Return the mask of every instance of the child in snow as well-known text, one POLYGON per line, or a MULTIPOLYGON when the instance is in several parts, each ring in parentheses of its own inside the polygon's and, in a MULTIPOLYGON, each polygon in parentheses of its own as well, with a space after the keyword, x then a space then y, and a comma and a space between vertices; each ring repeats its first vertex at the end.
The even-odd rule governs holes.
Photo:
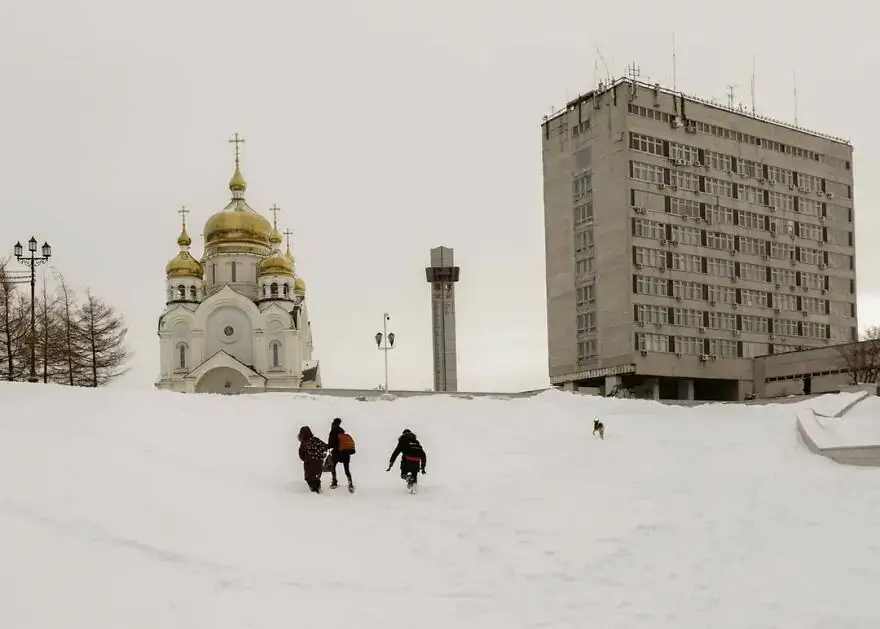
POLYGON ((400 473, 402 479, 406 480, 408 489, 413 490, 417 483, 418 473, 426 474, 426 453, 413 432, 406 428, 400 436, 396 447, 391 456, 389 465, 386 471, 389 471, 394 464, 397 457, 401 455, 400 473))
POLYGON ((300 443, 299 450, 299 457, 303 463, 304 478, 311 491, 315 493, 320 493, 321 489, 321 477, 323 469, 323 458, 328 449, 328 445, 314 435, 309 426, 302 426, 298 434, 298 439, 300 443))
POLYGON ((331 472, 332 476, 331 489, 338 488, 336 465, 341 463, 348 482, 348 488, 350 492, 354 492, 354 487, 350 467, 351 455, 355 453, 354 441, 341 426, 341 418, 338 417, 333 419, 327 443, 330 449, 332 460, 332 467, 331 472))

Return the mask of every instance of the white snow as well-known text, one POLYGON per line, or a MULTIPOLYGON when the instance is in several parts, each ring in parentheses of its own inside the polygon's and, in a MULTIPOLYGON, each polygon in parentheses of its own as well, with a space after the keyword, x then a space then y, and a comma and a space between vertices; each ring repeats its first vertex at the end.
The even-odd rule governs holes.
MULTIPOLYGON (((825 416, 818 416, 824 414, 816 410, 817 415, 811 416, 802 414, 800 418, 801 424, 818 448, 822 449, 844 447, 880 447, 880 398, 869 394, 861 401, 856 404, 841 417, 825 416)), ((827 399, 833 396, 822 396, 827 399)))
POLYGON ((840 466, 808 452, 795 438, 794 415, 803 405, 673 407, 643 401, 611 400, 550 392, 524 400, 425 398, 366 403, 352 400, 276 394, 220 397, 7 384, 0 386, 0 627, 12 629, 137 629, 349 626, 362 629, 408 626, 423 629, 595 628, 670 629, 859 628, 880 626, 880 540, 880 469, 840 466), (359 443, 353 466, 358 493, 307 494, 296 452, 295 430, 307 423, 323 436, 338 414, 359 443), (406 426, 417 432, 430 457, 419 495, 409 496, 397 473, 384 471, 398 433, 406 426), (594 415, 606 423, 606 440, 591 438, 594 415))

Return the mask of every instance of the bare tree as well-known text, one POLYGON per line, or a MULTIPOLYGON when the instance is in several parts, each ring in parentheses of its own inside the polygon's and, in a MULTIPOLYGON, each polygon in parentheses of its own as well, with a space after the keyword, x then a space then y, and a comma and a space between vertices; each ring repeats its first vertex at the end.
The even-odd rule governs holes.
POLYGON ((128 372, 126 364, 131 356, 124 342, 128 331, 123 318, 111 307, 87 290, 85 301, 78 308, 76 319, 76 330, 80 340, 79 344, 85 354, 83 379, 76 384, 94 387, 101 386, 128 372))
POLYGON ((0 360, 0 377, 8 381, 23 380, 27 366, 27 353, 29 337, 29 327, 27 323, 30 311, 30 306, 15 288, 19 281, 14 272, 8 270, 8 260, 0 260, 0 360))
POLYGON ((880 377, 880 326, 873 326, 866 329, 861 336, 862 340, 837 346, 837 350, 840 357, 841 368, 845 370, 852 384, 869 383, 876 383, 880 377))
POLYGON ((57 295, 50 293, 48 289, 46 273, 43 273, 42 288, 38 303, 36 305, 37 311, 36 350, 42 373, 42 379, 44 383, 55 380, 63 359, 62 354, 64 347, 62 337, 62 330, 58 307, 59 300, 57 295))
POLYGON ((76 312, 78 308, 75 295, 60 272, 56 270, 56 279, 58 283, 57 316, 61 333, 61 345, 59 353, 59 358, 62 364, 59 369, 57 381, 74 387, 82 379, 83 351, 78 342, 83 336, 82 332, 77 328, 76 312))

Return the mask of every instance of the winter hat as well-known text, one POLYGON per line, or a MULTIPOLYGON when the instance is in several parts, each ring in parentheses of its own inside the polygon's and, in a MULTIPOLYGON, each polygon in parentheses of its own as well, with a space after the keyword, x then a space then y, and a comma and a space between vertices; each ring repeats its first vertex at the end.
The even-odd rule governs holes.
POLYGON ((341 423, 341 418, 337 417, 332 420, 332 426, 339 426, 341 423))
POLYGON ((313 433, 309 426, 301 426, 298 436, 299 441, 303 441, 309 439, 313 437, 313 433))

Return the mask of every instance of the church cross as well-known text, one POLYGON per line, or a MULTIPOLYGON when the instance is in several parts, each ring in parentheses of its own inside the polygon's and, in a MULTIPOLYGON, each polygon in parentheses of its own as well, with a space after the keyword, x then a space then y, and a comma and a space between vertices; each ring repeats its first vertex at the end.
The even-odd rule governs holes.
POLYGON ((273 213, 273 224, 277 229, 277 213, 281 211, 281 208, 278 207, 277 204, 273 204, 273 206, 268 210, 273 213))
POLYGON ((228 141, 234 145, 234 153, 236 161, 238 161, 240 154, 240 144, 245 142, 244 138, 240 138, 239 133, 236 132, 233 138, 228 141))
POLYGON ((191 212, 184 206, 183 205, 179 211, 178 209, 178 213, 181 214, 183 227, 185 228, 186 224, 186 215, 191 212))
POLYGON ((288 250, 290 247, 290 239, 293 234, 293 232, 289 229, 288 229, 283 232, 283 235, 286 237, 287 243, 286 242, 288 250))

